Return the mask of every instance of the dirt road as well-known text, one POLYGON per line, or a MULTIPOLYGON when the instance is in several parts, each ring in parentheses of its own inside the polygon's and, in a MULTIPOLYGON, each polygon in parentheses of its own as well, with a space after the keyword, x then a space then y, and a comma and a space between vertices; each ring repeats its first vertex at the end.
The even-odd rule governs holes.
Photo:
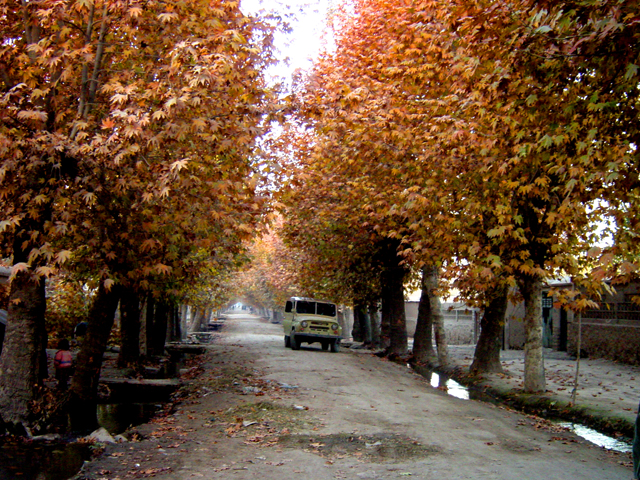
POLYGON ((632 480, 629 455, 607 452, 545 422, 481 402, 457 399, 431 387, 426 380, 407 368, 358 351, 323 352, 319 345, 303 346, 299 352, 284 348, 281 326, 264 323, 253 317, 231 317, 220 337, 211 348, 211 357, 178 411, 128 434, 139 441, 107 447, 106 454, 83 469, 77 479, 122 479, 129 478, 184 479, 195 478, 218 479, 392 479, 409 477, 424 479, 475 479, 632 480))

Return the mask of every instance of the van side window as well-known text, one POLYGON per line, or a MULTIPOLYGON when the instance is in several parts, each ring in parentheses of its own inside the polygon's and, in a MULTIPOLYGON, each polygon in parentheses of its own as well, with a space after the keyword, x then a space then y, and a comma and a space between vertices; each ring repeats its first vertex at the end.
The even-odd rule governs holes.
POLYGON ((286 303, 285 310, 286 313, 290 313, 292 311, 293 305, 291 301, 287 301, 286 303))

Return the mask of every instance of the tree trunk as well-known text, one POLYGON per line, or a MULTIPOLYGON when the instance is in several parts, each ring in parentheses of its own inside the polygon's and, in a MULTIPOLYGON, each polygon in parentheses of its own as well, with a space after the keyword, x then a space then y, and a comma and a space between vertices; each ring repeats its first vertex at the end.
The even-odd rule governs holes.
POLYGON ((543 339, 542 312, 542 285, 540 280, 532 278, 526 277, 520 281, 520 289, 524 298, 525 310, 524 324, 525 332, 525 346, 524 391, 528 393, 544 392, 546 387, 545 380, 542 337, 543 339))
POLYGON ((168 327, 168 341, 172 342, 176 342, 181 340, 181 326, 180 313, 179 306, 175 304, 170 304, 168 310, 168 320, 169 318, 168 327))
POLYGON ((23 434, 28 433, 30 404, 37 396, 37 388, 41 383, 43 354, 46 359, 46 334, 44 317, 46 308, 44 279, 35 277, 28 271, 22 271, 17 273, 11 284, 5 336, 0 362, 0 417, 14 433, 23 434))
POLYGON ((414 363, 432 365, 436 363, 436 353, 433 347, 433 312, 431 306, 427 277, 436 271, 435 268, 428 269, 424 268, 422 271, 422 290, 418 308, 418 314, 415 335, 414 333, 413 355, 414 363))
POLYGON ((382 311, 383 323, 388 322, 389 345, 387 349, 387 354, 396 354, 400 356, 406 356, 408 352, 404 298, 404 279, 406 271, 404 268, 396 265, 386 268, 383 273, 382 290, 382 311))
POLYGON ((139 294, 140 306, 141 306, 140 317, 140 325, 139 342, 140 356, 147 356, 147 335, 146 314, 148 305, 147 304, 147 298, 145 294, 139 294))
POLYGON ((193 333, 198 331, 197 314, 198 316, 198 308, 193 306, 187 306, 187 333, 193 333))
POLYGON ((153 317, 151 337, 152 335, 151 351, 151 355, 163 355, 167 336, 167 330, 169 310, 169 306, 166 301, 161 300, 157 304, 155 310, 155 314, 153 317))
POLYGON ((389 312, 385 310, 385 297, 386 293, 384 287, 381 287, 381 295, 382 297, 381 302, 379 330, 380 331, 379 342, 381 348, 388 350, 390 346, 390 341, 391 335, 390 331, 391 327, 390 316, 389 312))
POLYGON ((208 308, 203 309, 201 318, 200 319, 200 330, 198 331, 207 331, 209 323, 213 314, 213 309, 210 307, 206 307, 208 308))
POLYGON ((370 345, 372 342, 372 327, 371 318, 367 312, 366 307, 361 307, 360 313, 361 315, 361 328, 363 337, 363 341, 365 345, 370 345))
POLYGON ((353 315, 354 313, 354 321, 352 333, 352 337, 354 341, 363 342, 366 346, 372 343, 372 330, 371 319, 367 312, 366 306, 360 304, 354 306, 353 315))
POLYGON ((500 361, 500 354, 501 346, 500 337, 504 321, 508 300, 506 287, 498 287, 484 310, 480 324, 480 335, 475 349, 473 361, 470 368, 470 372, 475 375, 483 373, 502 373, 503 371, 500 361))
POLYGON ((88 315, 88 320, 87 332, 76 360, 76 367, 71 386, 69 406, 70 406, 71 430, 82 432, 94 430, 97 426, 96 408, 98 397, 98 387, 103 357, 113 325, 116 310, 120 299, 121 289, 120 285, 113 285, 108 291, 101 282, 88 315))
POLYGON ((370 306, 369 309, 369 317, 371 328, 371 348, 381 348, 381 336, 380 321, 377 308, 370 306))
POLYGON ((361 324, 362 320, 362 307, 359 305, 354 305, 353 313, 354 317, 353 327, 351 334, 353 341, 358 342, 364 342, 364 337, 361 324))
POLYGON ((166 338, 166 342, 171 342, 175 341, 176 327, 176 321, 175 308, 173 304, 169 303, 167 305, 167 325, 166 338))
POLYGON ((121 347, 117 365, 121 368, 130 367, 136 368, 140 362, 140 335, 141 325, 140 318, 141 314, 139 296, 133 287, 123 288, 120 305, 121 315, 121 347))
POLYGON ((147 294, 146 307, 145 321, 146 341, 146 355, 150 356, 154 354, 154 319, 155 317, 156 303, 152 293, 147 294))
POLYGON ((189 315, 189 308, 186 304, 181 304, 179 311, 180 317, 180 322, 181 338, 186 338, 186 334, 190 331, 188 323, 189 315))
POLYGON ((448 348, 445 330, 444 319, 442 312, 440 300, 436 293, 439 281, 439 271, 434 267, 424 279, 426 289, 428 294, 432 317, 434 326, 435 340, 437 351, 438 364, 442 367, 449 364, 448 348))

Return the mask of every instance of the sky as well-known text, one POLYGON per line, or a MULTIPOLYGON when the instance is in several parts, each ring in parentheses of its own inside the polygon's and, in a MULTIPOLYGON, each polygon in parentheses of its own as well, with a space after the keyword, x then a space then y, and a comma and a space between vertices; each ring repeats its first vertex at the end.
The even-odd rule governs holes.
POLYGON ((261 10, 276 11, 290 20, 292 31, 289 35, 281 34, 276 39, 276 44, 280 52, 279 56, 289 58, 289 64, 276 67, 273 74, 287 79, 291 79, 291 74, 297 69, 308 69, 311 65, 313 60, 318 54, 322 46, 322 34, 326 21, 326 16, 333 0, 241 0, 241 9, 247 14, 255 13, 261 10))

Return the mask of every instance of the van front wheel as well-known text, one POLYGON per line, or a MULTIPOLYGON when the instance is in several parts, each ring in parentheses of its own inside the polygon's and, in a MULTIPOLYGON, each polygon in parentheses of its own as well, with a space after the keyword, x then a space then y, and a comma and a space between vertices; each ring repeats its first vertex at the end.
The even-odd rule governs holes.
POLYGON ((291 346, 290 337, 285 335, 284 338, 284 340, 285 348, 289 348, 291 346))
POLYGON ((340 349, 340 345, 338 340, 336 340, 331 342, 331 352, 336 353, 338 353, 340 349))
POLYGON ((292 350, 299 350, 300 348, 300 341, 296 337, 295 332, 292 331, 291 333, 290 340, 290 345, 292 350))

